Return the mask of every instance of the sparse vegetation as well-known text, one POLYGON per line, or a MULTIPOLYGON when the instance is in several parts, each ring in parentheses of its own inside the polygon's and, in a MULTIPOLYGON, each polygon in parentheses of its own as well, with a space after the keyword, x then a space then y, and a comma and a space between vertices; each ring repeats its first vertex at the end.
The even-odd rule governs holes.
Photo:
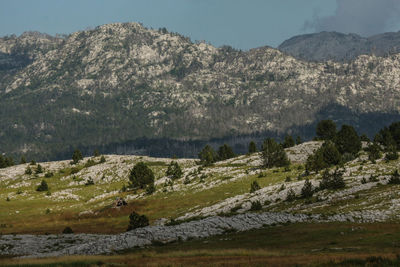
POLYGON ((48 191, 49 189, 47 182, 44 180, 42 180, 40 184, 36 189, 36 191, 48 191))
POLYGON ((250 189, 250 193, 254 193, 256 191, 260 190, 261 188, 258 183, 257 181, 253 181, 251 184, 250 189))
POLYGON ((129 223, 127 231, 129 231, 138 228, 144 227, 149 225, 149 221, 147 217, 144 215, 139 215, 138 213, 134 212, 132 212, 129 216, 129 223))

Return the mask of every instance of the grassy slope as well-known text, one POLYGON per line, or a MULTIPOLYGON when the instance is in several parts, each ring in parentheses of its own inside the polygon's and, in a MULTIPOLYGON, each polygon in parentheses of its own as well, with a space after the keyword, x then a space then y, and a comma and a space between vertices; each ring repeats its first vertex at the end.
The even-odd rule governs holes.
MULTIPOLYGON (((103 177, 96 181, 95 185, 87 186, 70 183, 86 179, 93 167, 84 167, 82 162, 78 167, 79 171, 74 178, 71 174, 72 167, 68 165, 58 165, 52 178, 44 178, 40 176, 18 174, 11 180, 0 182, 1 189, 0 196, 0 233, 60 233, 65 226, 70 226, 77 232, 100 233, 116 233, 125 231, 128 221, 128 215, 134 210, 149 217, 151 223, 161 218, 176 218, 188 212, 207 207, 233 196, 244 194, 249 192, 251 182, 255 180, 263 187, 278 184, 283 184, 287 187, 296 182, 296 177, 304 171, 301 164, 293 164, 290 171, 285 171, 282 167, 268 170, 257 170, 248 163, 258 158, 254 156, 243 156, 239 158, 202 169, 195 165, 194 161, 185 161, 181 163, 186 175, 192 179, 188 185, 183 184, 183 178, 174 182, 174 186, 167 186, 162 183, 157 186, 158 190, 154 195, 141 197, 130 200, 128 206, 118 209, 113 208, 114 199, 118 196, 126 198, 134 196, 135 192, 118 192, 124 184, 128 184, 128 175, 118 173, 119 168, 124 168, 128 171, 138 160, 145 160, 156 174, 157 179, 164 179, 169 159, 153 159, 134 157, 124 159, 114 156, 120 161, 111 164, 101 171, 102 175, 113 178, 108 182, 102 181, 103 177), (80 199, 59 200, 46 196, 46 192, 39 192, 35 191, 36 186, 42 179, 46 180, 53 195, 68 190, 80 199), (32 182, 29 186, 11 187, 25 181, 32 182), (103 194, 110 194, 96 200, 95 197, 103 194), (265 174, 261 178, 257 175, 261 171, 265 174), (284 182, 289 175, 291 182, 284 182), (92 212, 82 215, 78 214, 86 211, 92 212), (5 200, 10 195, 10 201, 5 200)), ((396 193, 398 186, 386 185, 379 185, 367 190, 358 192, 346 200, 337 199, 332 201, 327 205, 320 205, 316 203, 311 207, 304 204, 304 200, 297 200, 292 203, 281 201, 265 207, 264 210, 279 211, 285 211, 296 205, 296 211, 328 214, 358 210, 379 204, 379 208, 386 208, 390 206, 391 201, 399 197, 396 193)), ((367 175, 370 171, 378 175, 386 175, 399 166, 399 161, 387 163, 383 161, 375 164, 364 162, 349 163, 346 167, 353 169, 351 176, 367 175)), ((357 177, 351 181, 360 184, 357 177)), ((314 174, 308 178, 315 179, 314 174)), ((108 157, 108 161, 112 162, 112 158, 108 157)), ((25 170, 25 165, 19 169, 25 170)))

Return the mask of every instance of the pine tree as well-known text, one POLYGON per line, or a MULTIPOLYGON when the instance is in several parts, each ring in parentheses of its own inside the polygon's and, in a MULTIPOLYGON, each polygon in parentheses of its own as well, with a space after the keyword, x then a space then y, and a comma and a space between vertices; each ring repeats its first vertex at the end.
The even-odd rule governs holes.
POLYGON ((290 135, 286 135, 284 139, 283 146, 282 144, 283 148, 287 148, 292 147, 295 145, 295 142, 292 136, 290 135))
POLYGON ((20 160, 20 164, 25 164, 26 163, 26 159, 24 155, 22 155, 20 160))
POLYGON ((36 191, 48 191, 48 189, 49 189, 46 181, 44 180, 42 180, 40 185, 37 187, 36 191))
POLYGON ((322 120, 317 124, 316 131, 317 139, 322 140, 332 140, 335 138, 336 134, 336 124, 331 120, 322 120))
POLYGON ((181 168, 178 163, 179 162, 173 161, 169 164, 167 171, 166 172, 167 177, 168 176, 172 176, 172 179, 177 179, 181 178, 181 177, 183 173, 181 168))
POLYGON ((250 155, 251 154, 257 152, 257 148, 256 145, 254 141, 252 141, 249 143, 249 147, 248 151, 250 155))
POLYGON ((267 168, 275 167, 279 167, 286 166, 290 165, 290 162, 282 146, 274 141, 272 138, 268 138, 264 141, 263 145, 262 156, 263 162, 263 166, 267 168))
POLYGON ((83 159, 83 157, 81 151, 78 149, 74 150, 72 157, 73 163, 73 164, 77 164, 79 161, 83 159))
POLYGON ((297 136, 296 139, 296 144, 298 145, 302 143, 302 140, 300 136, 297 136))
POLYGON ((139 188, 143 189, 147 187, 149 185, 154 184, 154 174, 152 170, 144 163, 143 162, 139 162, 131 169, 129 178, 130 182, 130 187, 133 188, 139 188))
POLYGON ((314 192, 312 184, 308 179, 306 179, 303 186, 301 190, 301 194, 302 198, 308 198, 312 197, 312 196, 314 192))
POLYGON ((375 162, 376 160, 381 158, 382 156, 379 145, 374 142, 375 143, 371 143, 368 147, 368 157, 370 161, 375 162))
POLYGON ((348 125, 342 125, 342 126, 341 130, 337 133, 337 135, 335 139, 335 143, 338 149, 341 154, 349 153, 350 154, 355 155, 360 151, 361 147, 361 142, 359 137, 357 133, 353 127, 348 125))
POLYGON ((149 225, 149 221, 147 217, 144 215, 139 215, 138 213, 134 212, 132 212, 129 216, 129 223, 127 231, 129 231, 138 228, 144 227, 149 225))
POLYGON ((221 146, 220 146, 218 150, 217 159, 220 160, 224 160, 235 157, 235 153, 233 151, 231 147, 226 144, 225 144, 221 146))
POLYGON ((207 166, 208 166, 215 162, 217 158, 217 156, 215 152, 211 146, 207 145, 206 145, 198 155, 199 158, 202 165, 207 166))
POLYGON ((43 173, 43 169, 41 165, 39 163, 38 165, 35 172, 37 174, 43 173))
POLYGON ((261 189, 261 188, 258 183, 257 181, 253 181, 251 184, 250 191, 250 193, 252 193, 261 189))

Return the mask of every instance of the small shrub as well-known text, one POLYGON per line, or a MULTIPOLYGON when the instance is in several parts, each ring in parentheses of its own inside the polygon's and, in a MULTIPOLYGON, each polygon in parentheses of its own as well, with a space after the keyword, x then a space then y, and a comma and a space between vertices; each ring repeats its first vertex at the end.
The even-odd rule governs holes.
POLYGON ((258 175, 258 178, 262 178, 267 176, 266 175, 264 172, 260 172, 258 175))
POLYGON ((8 198, 7 196, 6 201, 9 202, 10 200, 9 196, 8 198))
POLYGON ((362 185, 363 184, 366 184, 367 182, 366 178, 364 176, 361 180, 362 185))
POLYGON ((47 191, 46 194, 46 196, 51 196, 51 192, 49 191, 47 191))
POLYGON ((96 165, 95 161, 91 159, 88 159, 84 166, 85 167, 87 168, 92 166, 96 165))
POLYGON ((45 212, 45 214, 50 214, 51 211, 48 207, 45 212))
POLYGON ((27 168, 25 170, 25 174, 30 175, 32 174, 32 170, 28 165, 27 168))
POLYGON ((79 168, 75 167, 74 166, 71 170, 71 174, 75 174, 79 172, 81 170, 79 168))
POLYGON ((265 204, 266 206, 271 204, 271 201, 269 200, 265 200, 264 202, 264 206, 265 204))
POLYGON ((105 157, 102 155, 100 159, 100 163, 105 163, 106 161, 105 157))
POLYGON ((42 180, 40 185, 36 188, 36 191, 48 191, 48 189, 49 189, 46 181, 44 180, 42 180))
POLYGON ((146 194, 150 195, 154 193, 156 190, 154 183, 149 185, 146 187, 146 194))
POLYGON ((46 172, 45 175, 46 178, 49 178, 55 175, 54 174, 53 172, 46 172))
POLYGON ((258 181, 253 181, 251 185, 250 192, 250 193, 254 193, 256 191, 260 190, 261 188, 257 182, 258 181))
POLYGON ((93 185, 94 185, 94 181, 93 181, 92 177, 89 177, 85 184, 86 186, 93 185))
POLYGON ((126 192, 127 190, 127 188, 125 184, 124 184, 121 189, 121 192, 126 192))
POLYGON ((286 188, 284 184, 283 183, 279 189, 279 192, 285 190, 286 188))
POLYGON ((260 201, 253 201, 255 202, 251 202, 251 206, 250 210, 253 211, 257 211, 262 209, 262 203, 261 205, 260 201))
POLYGON ((64 234, 73 234, 74 233, 71 227, 67 226, 67 228, 66 226, 62 232, 64 234))
POLYGON ((35 173, 38 174, 43 173, 43 169, 41 165, 39 164, 38 163, 35 173))
POLYGON ((343 171, 339 171, 337 168, 332 174, 327 170, 323 173, 322 177, 322 181, 320 183, 319 187, 321 190, 326 189, 331 189, 335 190, 337 189, 341 189, 345 187, 345 183, 343 177, 343 171))
POLYGON ((79 161, 83 159, 83 158, 82 154, 80 150, 76 149, 77 150, 74 150, 72 157, 73 162, 72 162, 73 164, 77 164, 79 161))
POLYGON ((377 176, 372 174, 371 175, 369 179, 369 182, 377 182, 378 180, 377 176))
POLYGON ((30 165, 36 165, 35 159, 34 161, 33 159, 30 163, 30 165))
POLYGON ((169 165, 167 170, 166 173, 167 176, 171 176, 172 179, 177 179, 181 178, 182 174, 183 174, 182 170, 180 166, 177 161, 172 161, 169 165))
POLYGON ((138 228, 144 227, 149 225, 149 221, 147 217, 144 215, 139 215, 138 213, 134 212, 132 212, 129 216, 129 223, 127 231, 129 231, 138 228))
POLYGON ((296 198, 296 196, 294 191, 291 187, 287 192, 287 194, 286 201, 291 202, 295 200, 296 198))
POLYGON ((291 177, 289 176, 287 176, 285 180, 285 182, 291 182, 291 177))
POLYGON ((387 153, 385 157, 386 162, 387 161, 396 160, 399 158, 398 152, 394 149, 393 149, 387 153))
POLYGON ((400 184, 400 175, 397 169, 393 172, 393 173, 391 177, 390 178, 388 183, 391 184, 400 184))
POLYGON ((303 186, 301 190, 301 194, 302 198, 308 198, 312 197, 312 196, 314 192, 314 190, 311 182, 307 179, 306 179, 303 186))
POLYGON ((190 183, 191 181, 189 177, 187 176, 186 176, 183 182, 185 185, 190 183))
POLYGON ((93 157, 97 157, 101 155, 100 154, 98 150, 96 149, 95 148, 93 155, 93 157))

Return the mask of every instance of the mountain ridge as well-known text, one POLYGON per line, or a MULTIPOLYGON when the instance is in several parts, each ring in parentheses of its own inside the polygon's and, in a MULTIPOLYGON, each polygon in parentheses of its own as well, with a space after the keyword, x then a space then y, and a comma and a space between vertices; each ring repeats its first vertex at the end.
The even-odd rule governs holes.
POLYGON ((354 60, 361 55, 375 55, 380 57, 400 52, 400 32, 389 32, 368 37, 362 37, 356 34, 351 33, 347 34, 336 32, 325 32, 298 35, 286 40, 279 45, 278 49, 283 52, 293 56, 296 58, 308 61, 325 62, 323 61, 331 60, 339 62, 346 62, 354 60))
POLYGON ((300 61, 271 47, 262 47, 243 52, 228 46, 217 48, 205 43, 193 43, 186 37, 161 29, 157 30, 147 29, 137 23, 116 23, 103 25, 91 30, 76 32, 64 38, 49 38, 32 34, 6 39, 0 37, 0 50, 10 56, 25 55, 31 60, 28 65, 17 68, 6 69, 0 72, 0 115, 3 119, 0 124, 0 146, 3 152, 16 154, 27 153, 49 157, 57 152, 68 151, 75 147, 94 147, 112 143, 121 143, 143 137, 152 138, 168 138, 178 140, 205 140, 227 136, 247 135, 264 132, 271 132, 281 135, 288 133, 293 129, 315 124, 317 114, 323 114, 326 108, 332 105, 348 109, 346 117, 337 116, 338 109, 331 110, 330 115, 339 125, 350 119, 356 122, 355 126, 364 125, 369 119, 361 121, 363 114, 383 114, 387 119, 375 123, 373 131, 367 127, 357 128, 361 132, 369 131, 373 132, 399 118, 399 93, 400 55, 396 54, 385 57, 361 56, 349 63, 326 62, 322 63, 300 61))

